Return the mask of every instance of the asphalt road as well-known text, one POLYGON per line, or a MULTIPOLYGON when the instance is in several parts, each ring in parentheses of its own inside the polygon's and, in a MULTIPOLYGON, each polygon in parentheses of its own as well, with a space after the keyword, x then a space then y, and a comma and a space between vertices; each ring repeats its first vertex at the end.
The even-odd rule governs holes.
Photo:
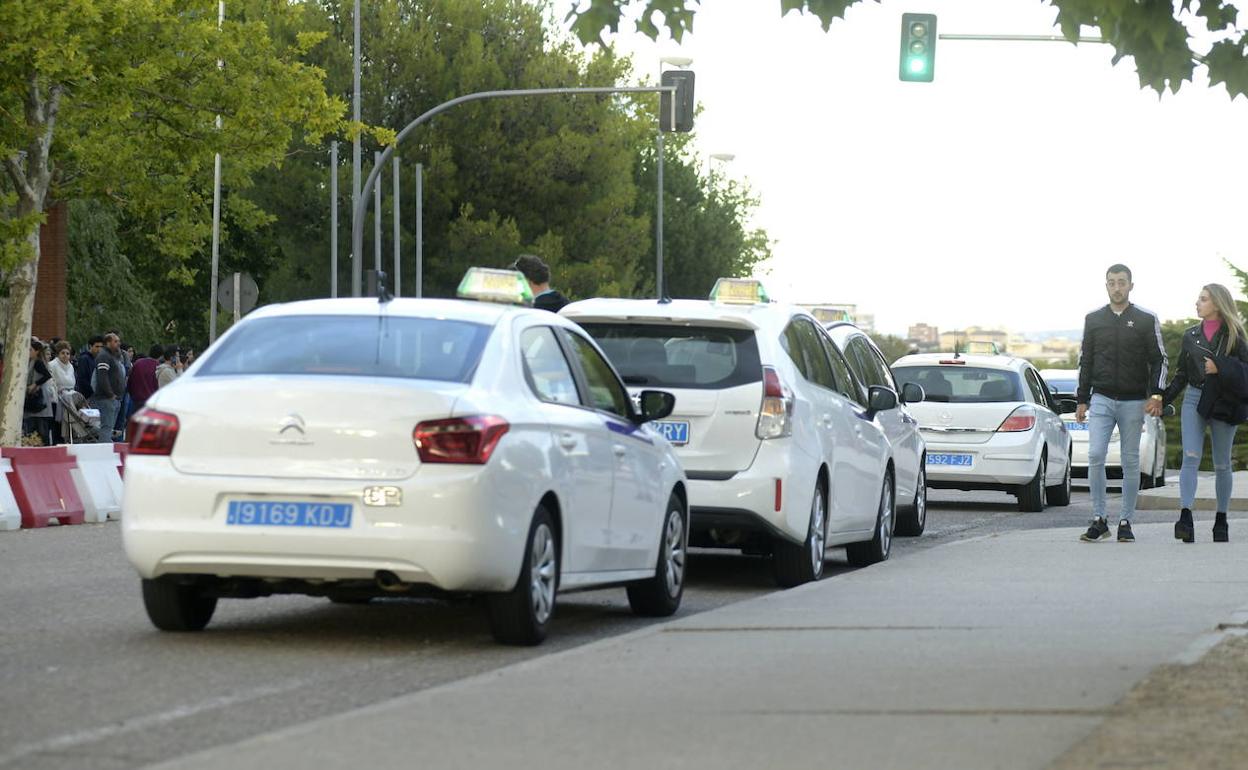
MULTIPOLYGON (((223 601, 206 633, 185 635, 158 633, 147 622, 138 593, 138 581, 121 552, 119 525, 112 523, 0 533, 0 768, 108 769, 140 766, 366 705, 659 622, 632 616, 622 588, 561 596, 552 636, 540 648, 508 648, 494 645, 482 613, 472 603, 388 599, 365 606, 335 605, 323 599, 292 597, 223 601)), ((920 539, 897 538, 892 558, 922 558, 923 550, 942 543, 1008 530, 1079 525, 1091 515, 1087 492, 1077 490, 1070 506, 1033 514, 1018 513, 1012 497, 994 493, 932 492, 928 530, 920 539)), ((776 590, 767 560, 706 551, 693 554, 681 615, 697 613, 776 590)), ((851 571, 836 548, 826 580, 851 571)), ((1171 512, 1142 512, 1137 521, 1169 521, 1171 512)))

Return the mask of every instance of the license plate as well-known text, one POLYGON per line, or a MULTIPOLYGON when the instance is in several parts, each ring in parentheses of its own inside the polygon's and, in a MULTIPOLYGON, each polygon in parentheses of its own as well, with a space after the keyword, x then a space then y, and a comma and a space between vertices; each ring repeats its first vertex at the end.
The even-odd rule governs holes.
POLYGON ((970 467, 972 464, 972 455, 963 453, 931 453, 927 455, 927 465, 970 467))
POLYGON ((684 445, 688 443, 689 439, 689 423, 686 421, 656 421, 654 424, 657 430, 662 433, 669 442, 674 445, 684 445))
POLYGON ((231 501, 228 507, 226 524, 241 526, 283 526, 325 528, 350 528, 352 513, 352 504, 291 501, 231 501))
POLYGON ((1076 421, 1068 421, 1064 423, 1069 431, 1087 431, 1088 427, 1087 423, 1080 423, 1076 421))

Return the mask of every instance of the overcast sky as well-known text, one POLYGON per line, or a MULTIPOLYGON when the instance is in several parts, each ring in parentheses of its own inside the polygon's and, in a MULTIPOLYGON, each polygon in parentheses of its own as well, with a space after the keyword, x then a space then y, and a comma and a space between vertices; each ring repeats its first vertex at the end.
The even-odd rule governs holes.
POLYGON ((1111 68, 1112 48, 1095 44, 938 41, 935 83, 901 83, 897 77, 901 13, 935 12, 940 33, 1054 34, 1055 9, 1036 0, 945 0, 862 2, 824 34, 814 16, 781 15, 775 0, 715 0, 699 6, 693 34, 678 45, 664 36, 657 44, 626 28, 612 40, 619 51, 633 54, 637 70, 658 74, 660 56, 692 56, 701 113, 695 130, 701 155, 734 153, 724 171, 749 183, 762 199, 757 221, 775 240, 774 257, 764 274, 772 296, 787 302, 851 302, 874 314, 880 331, 903 334, 910 323, 923 321, 948 330, 978 323, 1023 331, 1079 328, 1085 313, 1104 302, 1103 272, 1110 263, 1124 261, 1136 274, 1135 301, 1167 319, 1191 317, 1200 285, 1216 281, 1243 295, 1222 259, 1248 270, 1248 99, 1231 102, 1223 86, 1211 89, 1201 74, 1177 95, 1141 91, 1130 59, 1111 68))

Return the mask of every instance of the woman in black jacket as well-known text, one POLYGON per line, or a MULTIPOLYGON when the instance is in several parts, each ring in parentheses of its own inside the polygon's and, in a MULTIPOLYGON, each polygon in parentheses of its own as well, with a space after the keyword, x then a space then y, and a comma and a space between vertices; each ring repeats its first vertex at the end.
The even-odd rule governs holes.
POLYGON ((1219 387, 1217 358, 1226 366, 1248 361, 1248 340, 1235 303, 1229 291, 1219 283, 1202 286, 1195 308, 1202 321, 1184 331, 1181 350, 1172 380, 1164 394, 1164 403, 1170 403, 1186 388, 1181 409, 1181 424, 1183 460, 1180 472, 1181 515, 1175 526, 1175 538, 1188 543, 1194 542, 1194 526, 1191 509, 1195 496, 1198 470, 1202 457, 1206 426, 1211 433, 1217 509, 1213 531, 1214 542, 1227 542, 1229 538, 1226 512, 1232 492, 1231 450, 1237 426, 1248 414, 1248 404, 1219 387))

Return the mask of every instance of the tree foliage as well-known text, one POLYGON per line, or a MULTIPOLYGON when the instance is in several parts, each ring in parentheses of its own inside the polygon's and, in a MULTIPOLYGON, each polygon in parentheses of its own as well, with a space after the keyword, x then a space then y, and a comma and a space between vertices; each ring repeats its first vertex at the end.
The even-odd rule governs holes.
MULTIPOLYGON (((1228 0, 1182 0, 1176 4, 1168 0, 1046 0, 1058 10, 1055 24, 1066 38, 1076 42, 1084 27, 1094 27, 1114 49, 1113 64, 1128 56, 1134 59, 1141 87, 1177 92, 1184 81, 1189 83, 1197 66, 1206 67, 1212 85, 1224 84, 1231 98, 1248 93, 1248 28, 1239 26, 1238 7, 1228 0), (1197 53, 1192 46, 1187 24, 1198 25, 1219 36, 1207 51, 1197 53)), ((604 31, 617 32, 625 8, 640 7, 637 30, 655 40, 661 30, 656 15, 674 39, 680 41, 685 33, 692 31, 697 0, 588 0, 587 4, 577 3, 568 16, 577 35, 585 43, 600 41, 604 31)), ((819 19, 825 31, 852 6, 864 0, 781 0, 781 13, 809 12, 819 19)))
MULTIPOLYGON (((216 3, 203 0, 6 0, 0 4, 0 158, 5 172, 0 191, 0 279, 9 296, 6 345, 21 349, 30 332, 39 251, 38 228, 48 196, 114 201, 142 226, 144 251, 159 255, 154 268, 186 282, 196 271, 186 261, 207 237, 210 226, 209 186, 214 152, 226 154, 225 185, 242 190, 259 169, 280 163, 291 141, 301 136, 316 137, 338 126, 344 106, 324 92, 321 72, 302 59, 319 41, 314 33, 281 42, 272 31, 300 13, 300 6, 277 0, 250 0, 232 4, 235 14, 218 30, 216 3)), ((11 441, 16 437, 26 363, 19 355, 4 370, 0 439, 11 441)), ((240 195, 231 204, 231 220, 255 227, 265 216, 240 195)))

